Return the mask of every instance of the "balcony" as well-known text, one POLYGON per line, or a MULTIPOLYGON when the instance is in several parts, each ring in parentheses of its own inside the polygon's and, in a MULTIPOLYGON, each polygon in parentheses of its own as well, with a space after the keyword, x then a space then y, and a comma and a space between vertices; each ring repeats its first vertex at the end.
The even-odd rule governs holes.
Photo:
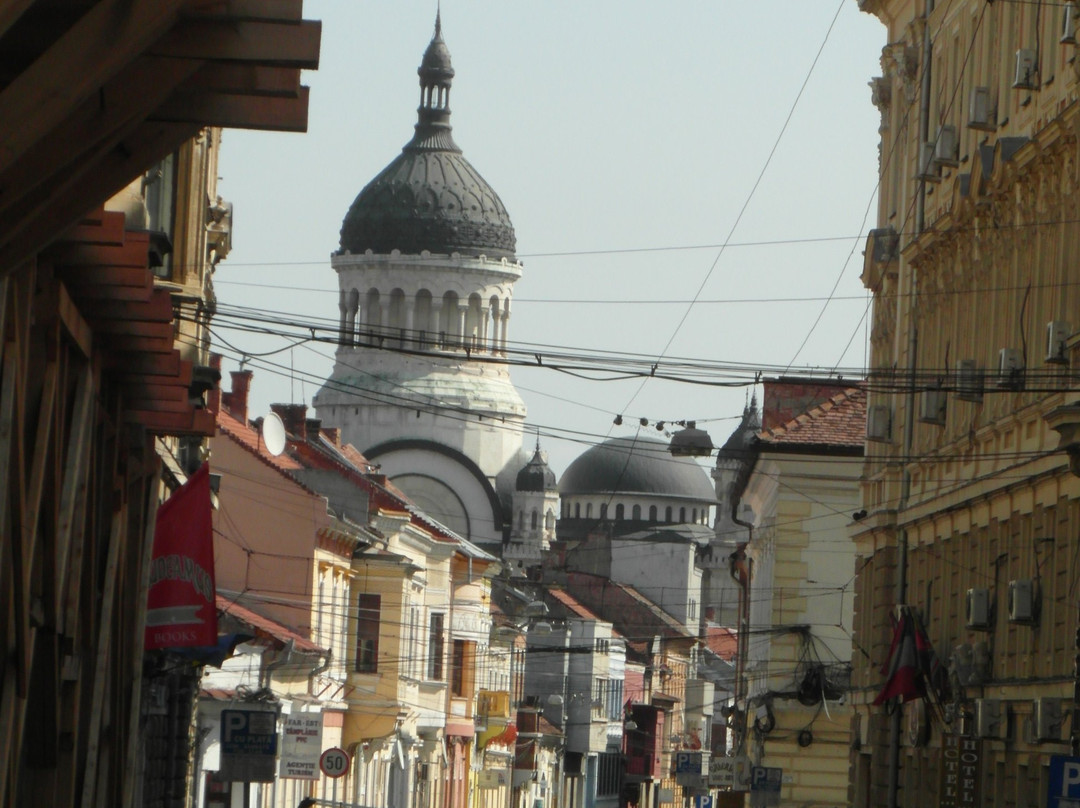
POLYGON ((496 691, 482 690, 478 692, 476 712, 480 716, 492 718, 500 718, 507 719, 511 718, 510 695, 507 691, 496 691))

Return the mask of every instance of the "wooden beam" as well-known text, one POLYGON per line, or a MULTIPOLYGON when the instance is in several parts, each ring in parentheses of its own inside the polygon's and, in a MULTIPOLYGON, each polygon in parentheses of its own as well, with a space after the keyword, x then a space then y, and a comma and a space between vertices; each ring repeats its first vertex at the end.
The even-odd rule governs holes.
POLYGON ((107 672, 112 643, 114 600, 122 545, 126 542, 128 502, 124 501, 114 512, 110 531, 109 544, 100 600, 101 607, 97 622, 98 630, 98 644, 92 682, 91 710, 88 729, 87 753, 81 804, 82 808, 94 808, 98 773, 99 750, 107 672))
POLYGON ((173 317, 173 309, 171 295, 167 290, 155 289, 148 300, 136 302, 115 300, 103 300, 96 302, 88 312, 89 321, 96 327, 100 322, 111 321, 146 322, 171 324, 173 317))
POLYGON ((126 185, 131 179, 171 152, 197 133, 200 127, 192 123, 145 123, 93 166, 93 171, 86 172, 59 193, 48 206, 19 219, 6 229, 0 227, 0 275, 8 274, 11 269, 38 252, 81 219, 88 208, 99 205, 126 185))
POLYGON ((125 336, 129 335, 138 336, 146 336, 160 338, 172 336, 172 324, 168 322, 146 322, 115 320, 105 320, 93 322, 95 332, 102 334, 115 334, 125 336))
POLYGON ((304 20, 298 23, 214 21, 203 19, 185 19, 175 26, 148 50, 151 55, 185 59, 230 62, 253 62, 268 66, 289 67, 315 70, 318 66, 322 22, 304 20))
POLYGON ((242 95, 297 97, 299 93, 301 72, 298 68, 270 67, 256 64, 230 63, 226 64, 216 62, 207 64, 183 84, 184 91, 196 91, 242 95))
POLYGON ((63 235, 62 240, 66 242, 80 242, 88 244, 95 244, 115 246, 122 246, 125 239, 125 226, 126 218, 124 213, 99 209, 90 213, 81 221, 63 235))
POLYGON ((255 20, 289 22, 301 22, 303 12, 303 0, 190 0, 183 10, 183 17, 226 17, 232 20, 255 20))
POLYGON ((94 391, 91 365, 86 362, 73 370, 76 377, 73 408, 70 417, 64 468, 60 494, 55 566, 56 570, 58 633, 65 633, 64 619, 65 615, 64 602, 68 587, 67 572, 69 562, 80 563, 82 555, 81 527, 76 527, 76 516, 82 512, 88 489, 87 468, 92 438, 94 391))
MULTIPOLYGON (((108 268, 118 267, 135 268, 146 272, 148 265, 149 239, 148 234, 129 231, 121 245, 113 246, 81 243, 63 244, 49 250, 49 257, 58 272, 66 272, 83 268, 101 267, 108 268)), ((101 282, 97 279, 93 282, 101 282)))
POLYGON ((307 132, 309 87, 301 87, 297 98, 266 96, 247 96, 212 93, 178 93, 162 104, 151 116, 151 120, 172 121, 199 120, 208 125, 244 129, 298 132, 307 132))
MULTIPOLYGON (((0 36, 3 36, 18 20, 27 9, 32 5, 35 0, 6 0, 0 4, 0 36)), ((0 791, 0 797, 5 796, 0 791)))
POLYGON ((63 121, 28 148, 18 161, 0 175, 0 213, 14 207, 29 209, 48 201, 58 188, 73 181, 82 173, 91 169, 98 156, 130 132, 177 87, 199 70, 203 62, 142 56, 136 59, 69 114, 63 121))
POLYGON ((66 333, 79 350, 85 359, 90 359, 92 355, 93 335, 90 327, 80 313, 62 281, 59 286, 57 313, 66 333))
POLYGON ((166 354, 124 353, 112 353, 106 360, 106 370, 114 371, 113 375, 129 375, 137 377, 150 376, 168 376, 173 377, 180 376, 182 361, 179 351, 171 350, 166 354))
MULTIPOLYGON (((170 384, 167 379, 163 379, 159 377, 151 377, 151 379, 141 379, 128 382, 124 384, 125 400, 129 402, 148 401, 165 401, 188 404, 190 395, 188 386, 177 384, 170 384)), ((132 403, 132 409, 140 408, 132 403)))
POLYGON ((176 23, 183 0, 100 0, 79 21, 58 38, 52 46, 0 93, 0 121, 18 122, 18 126, 6 126, 0 133, 0 173, 6 171, 35 143, 59 125, 70 112, 157 40, 176 23))
POLYGON ((147 410, 129 410, 126 415, 127 422, 140 424, 152 434, 177 436, 188 435, 212 436, 217 428, 213 414, 206 410, 197 410, 191 409, 184 413, 145 411, 147 410))

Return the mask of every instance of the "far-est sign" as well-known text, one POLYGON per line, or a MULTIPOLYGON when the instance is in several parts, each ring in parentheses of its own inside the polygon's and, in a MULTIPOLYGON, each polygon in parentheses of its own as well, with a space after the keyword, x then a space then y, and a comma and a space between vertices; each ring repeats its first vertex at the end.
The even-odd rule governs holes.
POLYGON ((981 777, 982 743, 979 739, 947 734, 943 736, 941 760, 938 804, 940 808, 981 808, 980 791, 981 777))

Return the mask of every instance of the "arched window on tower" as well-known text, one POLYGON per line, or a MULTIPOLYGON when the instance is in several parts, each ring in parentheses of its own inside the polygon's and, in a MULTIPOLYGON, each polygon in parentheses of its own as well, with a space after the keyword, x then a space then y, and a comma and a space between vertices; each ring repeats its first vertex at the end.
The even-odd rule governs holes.
POLYGON ((538 527, 539 519, 538 513, 536 509, 533 509, 531 513, 531 528, 535 530, 538 527))
POLYGON ((608 515, 608 504, 603 502, 600 506, 600 520, 606 520, 608 515))
POLYGON ((456 346, 460 335, 459 318, 458 295, 451 291, 444 294, 442 308, 440 314, 440 325, 439 329, 441 348, 450 349, 456 346))
POLYGON ((498 296, 492 296, 489 301, 489 306, 488 317, 486 324, 488 337, 487 341, 489 353, 496 354, 499 352, 499 342, 500 302, 498 296))
POLYGON ((574 518, 579 519, 581 516, 581 510, 580 503, 574 503, 574 518))
POLYGON ((555 514, 553 509, 548 509, 545 516, 545 530, 553 530, 555 527, 555 514))
POLYGON ((691 521, 696 524, 698 520, 698 515, 697 508, 693 508, 692 511, 691 521))
POLYGON ((524 524, 525 516, 523 510, 519 510, 518 528, 520 532, 524 530, 524 524))
POLYGON ((586 519, 592 519, 592 503, 586 503, 586 519))
POLYGON ((398 341, 399 346, 405 347, 405 294, 400 288, 396 288, 391 291, 389 300, 387 328, 390 336, 398 341))
POLYGON ((479 350, 482 337, 482 324, 481 297, 475 293, 469 296, 465 325, 464 343, 472 350, 479 350))
POLYGON ((685 523, 686 519, 686 511, 685 507, 680 507, 679 512, 679 523, 681 524, 685 523))
POLYGON ((380 332, 382 324, 381 298, 378 289, 372 288, 366 293, 364 316, 364 323, 371 338, 376 338, 380 332))
POLYGON ((413 328, 414 332, 413 337, 420 348, 428 346, 431 342, 432 325, 431 321, 432 313, 432 296, 430 291, 426 289, 418 290, 415 298, 414 309, 413 328))

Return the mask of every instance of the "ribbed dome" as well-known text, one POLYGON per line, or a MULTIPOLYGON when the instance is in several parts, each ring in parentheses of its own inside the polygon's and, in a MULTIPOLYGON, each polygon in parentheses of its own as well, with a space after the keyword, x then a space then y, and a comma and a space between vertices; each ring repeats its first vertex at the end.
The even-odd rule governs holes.
POLYGON ((419 67, 421 102, 414 136, 399 155, 366 186, 355 199, 341 224, 340 250, 358 254, 370 250, 384 254, 396 249, 406 254, 417 254, 425 250, 438 254, 458 253, 465 257, 514 258, 516 238, 510 218, 500 198, 462 154, 451 135, 449 95, 454 74, 449 52, 441 37, 441 22, 437 17, 435 34, 419 67))
POLYGON ((611 493, 647 495, 693 500, 712 503, 716 500, 714 488, 705 470, 690 458, 672 457, 668 452, 668 444, 651 438, 637 437, 612 439, 591 448, 570 464, 559 483, 559 491, 562 496, 611 493))
POLYGON ((516 490, 523 492, 533 492, 554 491, 558 490, 555 473, 548 466, 543 452, 538 447, 529 463, 518 472, 516 479, 516 490))

